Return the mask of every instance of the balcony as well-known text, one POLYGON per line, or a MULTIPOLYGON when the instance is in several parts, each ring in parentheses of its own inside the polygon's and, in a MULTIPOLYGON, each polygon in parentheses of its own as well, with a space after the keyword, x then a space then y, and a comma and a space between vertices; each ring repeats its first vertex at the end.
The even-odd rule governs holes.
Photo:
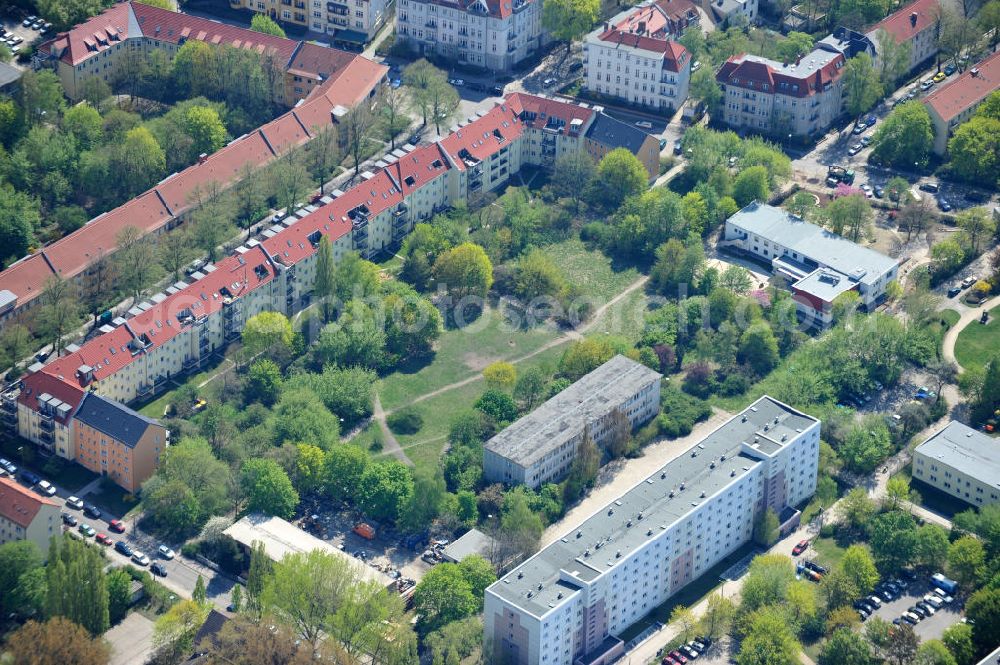
POLYGON ((192 357, 183 360, 183 367, 185 370, 189 370, 195 367, 199 364, 199 359, 192 357))
POLYGON ((360 237, 354 237, 354 245, 355 249, 362 250, 368 248, 368 240, 367 235, 360 237))
POLYGON ((17 414, 5 411, 1 411, 0 414, 0 419, 3 423, 9 427, 16 428, 18 420, 17 418, 17 414))
POLYGON ((407 226, 404 222, 404 224, 398 226, 394 226, 392 230, 392 238, 394 241, 403 238, 407 233, 407 226))
POLYGON ((513 53, 516 49, 516 45, 512 43, 509 43, 507 47, 507 53, 513 53))
POLYGON ((344 15, 348 14, 350 10, 347 4, 338 3, 334 2, 327 2, 327 8, 328 12, 344 15))
POLYGON ((0 411, 15 413, 17 412, 17 406, 16 399, 12 396, 4 395, 0 404, 0 411))
POLYGON ((295 8, 300 9, 306 9, 306 3, 301 0, 297 0, 294 4, 295 8))
POLYGON ((54 433, 47 431, 42 431, 40 434, 40 438, 42 442, 48 445, 48 447, 52 447, 54 444, 54 433))
POLYGON ((436 29, 437 26, 435 21, 426 21, 424 27, 427 28, 432 29, 436 29))
POLYGON ((46 418, 48 419, 43 418, 40 422, 40 428, 44 431, 52 432, 54 429, 54 421, 50 418, 46 418))
POLYGON ((360 226, 356 226, 352 231, 352 239, 356 242, 363 239, 367 241, 368 233, 367 224, 360 226))
POLYGON ((147 396, 152 392, 153 384, 143 383, 137 386, 137 395, 141 397, 147 396))
POLYGON ((240 330, 234 328, 226 330, 225 337, 226 340, 234 340, 240 336, 240 330))

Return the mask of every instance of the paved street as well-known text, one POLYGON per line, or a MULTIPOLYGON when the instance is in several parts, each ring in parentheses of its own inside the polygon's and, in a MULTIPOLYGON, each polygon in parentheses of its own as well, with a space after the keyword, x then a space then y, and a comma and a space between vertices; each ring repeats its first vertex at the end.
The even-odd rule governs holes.
POLYGON ((111 647, 111 658, 108 665, 132 665, 145 662, 153 650, 152 642, 154 623, 143 615, 136 612, 130 612, 123 621, 105 633, 104 637, 111 647))

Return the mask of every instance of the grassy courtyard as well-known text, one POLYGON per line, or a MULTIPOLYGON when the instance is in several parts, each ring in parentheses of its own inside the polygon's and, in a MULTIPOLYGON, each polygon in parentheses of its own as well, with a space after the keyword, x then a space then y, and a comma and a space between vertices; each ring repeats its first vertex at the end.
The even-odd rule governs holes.
POLYGON ((981 369, 1000 349, 1000 320, 996 317, 1000 316, 1000 308, 994 308, 990 313, 989 322, 985 325, 980 324, 978 319, 966 326, 958 336, 955 347, 955 356, 958 363, 965 369, 981 369))

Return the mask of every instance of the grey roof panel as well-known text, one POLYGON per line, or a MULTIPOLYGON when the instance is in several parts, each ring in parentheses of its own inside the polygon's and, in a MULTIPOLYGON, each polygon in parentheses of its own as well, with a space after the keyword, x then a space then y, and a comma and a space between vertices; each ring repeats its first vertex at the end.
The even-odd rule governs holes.
POLYGON ((918 446, 915 451, 937 460, 968 476, 995 487, 1000 487, 1000 439, 996 439, 956 421, 952 421, 943 429, 929 438, 918 446))
POLYGON ((608 146, 612 148, 625 147, 634 154, 638 154, 642 146, 649 134, 638 128, 613 118, 603 113, 597 113, 593 122, 586 135, 588 139, 608 146))
POLYGON ((87 392, 76 414, 76 419, 93 428, 100 431, 133 449, 150 425, 159 425, 158 421, 143 415, 119 403, 100 396, 92 392, 87 392))

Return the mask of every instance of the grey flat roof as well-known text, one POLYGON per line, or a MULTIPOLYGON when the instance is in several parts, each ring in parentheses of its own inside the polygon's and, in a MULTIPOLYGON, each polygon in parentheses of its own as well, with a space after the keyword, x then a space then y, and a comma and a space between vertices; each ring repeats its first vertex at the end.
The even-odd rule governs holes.
POLYGON ((741 61, 761 63, 784 75, 797 78, 806 78, 813 75, 841 54, 836 52, 832 52, 821 48, 817 48, 805 55, 796 63, 787 63, 751 54, 744 55, 741 61))
POLYGON ((744 442, 769 456, 782 447, 782 436, 793 438, 819 421, 765 395, 712 432, 701 441, 654 472, 646 479, 584 521, 580 526, 546 547, 489 587, 492 592, 514 605, 536 616, 543 615, 576 589, 572 584, 560 578, 560 570, 581 581, 593 580, 696 508, 698 504, 749 473, 760 461, 745 452, 744 442))
POLYGON ((995 487, 1000 487, 1000 440, 996 439, 956 421, 951 421, 946 427, 919 445, 915 451, 951 467, 968 476, 995 487))
POLYGON ((488 550, 491 540, 489 536, 476 529, 472 529, 444 548, 444 554, 446 558, 459 562, 471 555, 481 555, 488 550))
POLYGON ((831 302, 839 295, 852 289, 856 283, 839 272, 823 268, 818 268, 791 286, 795 288, 818 298, 826 302, 831 302))
POLYGON ((486 449, 526 468, 579 433, 587 422, 602 417, 640 390, 645 385, 662 377, 659 373, 620 354, 589 373, 527 415, 519 419, 489 440, 485 445, 486 449))
POLYGON ((781 209, 754 201, 726 221, 747 231, 788 248, 866 284, 873 282, 898 264, 895 260, 878 252, 858 245, 820 227, 807 222, 781 209))
POLYGON ((6 86, 19 80, 22 76, 22 71, 16 67, 7 63, 0 62, 0 87, 6 86))

